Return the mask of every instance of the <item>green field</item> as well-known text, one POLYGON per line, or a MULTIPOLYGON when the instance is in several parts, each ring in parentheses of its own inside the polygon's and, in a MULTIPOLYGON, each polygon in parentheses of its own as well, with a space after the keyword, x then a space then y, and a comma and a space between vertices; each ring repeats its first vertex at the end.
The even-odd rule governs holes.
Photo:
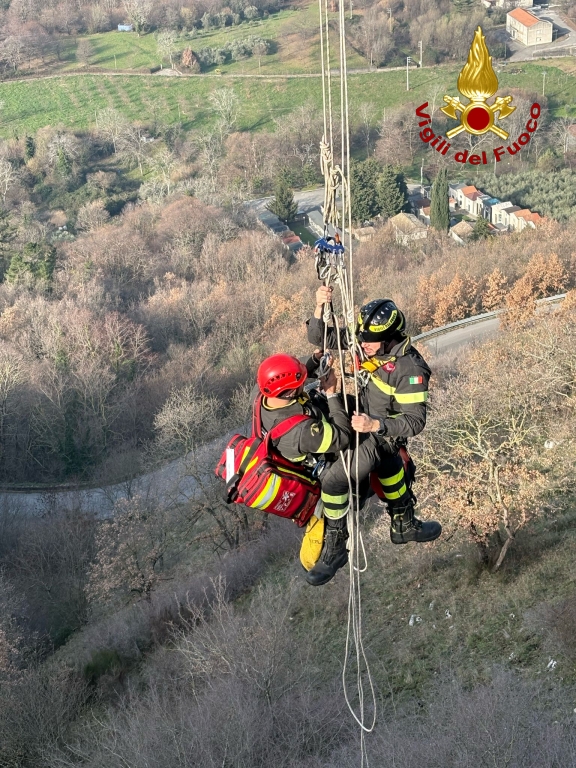
MULTIPOLYGON (((262 58, 260 67, 257 56, 231 63, 220 68, 230 73, 267 74, 280 74, 317 72, 320 68, 320 55, 317 6, 313 4, 308 7, 280 11, 267 18, 243 23, 237 26, 200 31, 192 38, 184 36, 178 40, 176 48, 180 51, 189 45, 194 51, 207 47, 220 48, 238 39, 257 36, 271 42, 271 52, 262 58)), ((136 34, 114 31, 86 36, 95 50, 90 65, 99 69, 145 71, 162 63, 157 51, 156 38, 152 33, 139 38, 136 34)), ((68 44, 66 51, 64 71, 79 68, 74 49, 68 44)), ((348 66, 352 68, 365 68, 367 63, 364 57, 349 49, 348 66)), ((334 53, 338 51, 336 35, 333 34, 332 44, 334 53)))
MULTIPOLYGON (((2 103, 0 134, 6 137, 31 133, 46 125, 61 125, 76 129, 85 129, 94 124, 96 111, 108 106, 116 108, 132 120, 145 122, 160 114, 170 123, 181 119, 186 131, 210 127, 216 118, 206 97, 216 88, 231 87, 239 94, 242 106, 238 128, 243 131, 274 130, 274 119, 293 112, 300 105, 309 104, 312 108, 320 109, 322 101, 320 77, 295 78, 247 79, 228 76, 202 76, 186 78, 171 78, 147 75, 71 75, 30 81, 7 82, 0 84, 0 99, 2 103)), ((453 66, 412 71, 410 93, 405 90, 405 73, 401 71, 383 71, 367 74, 353 74, 349 76, 349 91, 351 110, 360 103, 370 101, 376 104, 375 122, 380 121, 384 108, 399 106, 404 103, 426 101, 431 88, 440 82, 448 93, 456 95, 456 81, 459 67, 453 66)), ((553 115, 565 114, 568 105, 576 104, 576 76, 547 65, 546 87, 553 115)), ((500 72, 501 93, 512 87, 528 88, 536 92, 541 89, 543 65, 525 64, 515 72, 500 72)))

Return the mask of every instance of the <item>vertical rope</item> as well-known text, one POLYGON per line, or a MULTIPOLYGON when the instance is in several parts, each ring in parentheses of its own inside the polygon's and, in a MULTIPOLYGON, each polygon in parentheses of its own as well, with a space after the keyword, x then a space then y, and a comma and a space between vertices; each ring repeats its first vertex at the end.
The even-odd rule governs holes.
MULTIPOLYGON (((354 454, 349 450, 341 456, 348 480, 350 504, 348 515, 350 535, 348 622, 342 676, 343 690, 349 710, 360 727, 361 768, 369 768, 365 736, 374 729, 376 718, 376 696, 363 642, 362 604, 361 595, 361 573, 367 569, 366 555, 360 529, 360 508, 358 486, 352 482, 351 463, 354 459, 355 478, 359 478, 359 433, 356 433, 355 449, 354 454), (352 645, 354 649, 356 668, 356 687, 358 702, 358 714, 349 698, 346 678, 352 645), (372 706, 372 718, 369 725, 366 721, 365 688, 364 678, 367 679, 372 706)), ((337 271, 337 281, 341 289, 343 314, 347 345, 354 359, 356 344, 354 332, 354 304, 352 223, 350 199, 350 161, 349 112, 346 51, 344 1, 340 0, 339 5, 340 103, 341 155, 340 165, 341 221, 344 231, 348 228, 348 271, 343 264, 337 271)), ((330 126, 329 150, 333 159, 332 85, 330 72, 328 9, 326 0, 324 6, 324 19, 326 27, 326 40, 327 68, 322 48, 322 78, 328 89, 328 105, 323 91, 324 110, 328 109, 328 115, 324 114, 325 135, 328 122, 330 126)), ((355 364, 353 366, 355 411, 359 413, 360 405, 359 379, 355 364)), ((343 374, 345 364, 339 333, 337 337, 340 366, 343 374)), ((328 198, 328 173, 325 171, 325 202, 328 198)), ((332 310, 334 327, 338 328, 339 324, 332 310)), ((321 48, 324 43, 321 17, 321 48)), ((329 181, 334 185, 334 173, 329 181)), ((325 206, 325 223, 328 212, 325 206)))
POLYGON ((326 93, 326 83, 324 59, 324 52, 325 48, 324 43, 324 29, 322 19, 322 0, 319 0, 320 36, 321 59, 322 75, 322 85, 323 107, 324 134, 324 139, 326 142, 328 138, 327 133, 327 116, 326 93))

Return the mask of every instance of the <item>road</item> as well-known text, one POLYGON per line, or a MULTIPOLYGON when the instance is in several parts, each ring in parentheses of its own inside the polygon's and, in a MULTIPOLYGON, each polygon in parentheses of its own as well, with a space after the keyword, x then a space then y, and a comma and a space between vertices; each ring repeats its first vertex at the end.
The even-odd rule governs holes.
MULTIPOLYGON (((317 189, 301 192, 294 193, 294 198, 298 205, 298 209, 299 213, 308 213, 312 210, 319 210, 324 200, 324 187, 315 188, 317 189)), ((270 196, 250 201, 248 205, 256 214, 264 212, 268 203, 273 199, 271 195, 270 196)))

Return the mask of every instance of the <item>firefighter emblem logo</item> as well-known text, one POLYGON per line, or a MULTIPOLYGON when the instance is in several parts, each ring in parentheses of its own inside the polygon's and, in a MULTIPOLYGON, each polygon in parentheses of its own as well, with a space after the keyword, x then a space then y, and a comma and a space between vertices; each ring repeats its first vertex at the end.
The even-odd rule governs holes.
POLYGON ((463 131, 476 135, 482 135, 490 131, 502 139, 507 139, 509 133, 494 123, 498 112, 498 121, 507 117, 517 108, 510 105, 513 96, 497 97, 492 105, 486 102, 498 91, 498 80, 492 65, 492 58, 489 54, 481 27, 478 27, 475 32, 474 39, 470 48, 467 61, 459 75, 457 85, 458 91, 470 101, 467 105, 463 104, 458 97, 444 96, 445 106, 440 110, 451 119, 459 120, 460 124, 447 132, 446 136, 451 139, 463 131))
POLYGON ((296 492, 284 491, 281 498, 275 506, 274 510, 279 513, 283 512, 287 510, 295 495, 296 492))

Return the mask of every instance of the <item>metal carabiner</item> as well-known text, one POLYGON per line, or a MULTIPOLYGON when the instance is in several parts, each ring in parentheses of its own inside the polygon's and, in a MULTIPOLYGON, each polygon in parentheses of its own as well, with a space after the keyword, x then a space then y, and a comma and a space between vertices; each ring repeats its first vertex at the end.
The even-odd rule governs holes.
POLYGON ((317 371, 317 375, 318 379, 325 378, 329 373, 332 368, 331 358, 333 358, 329 352, 325 352, 322 356, 319 363, 317 371))

